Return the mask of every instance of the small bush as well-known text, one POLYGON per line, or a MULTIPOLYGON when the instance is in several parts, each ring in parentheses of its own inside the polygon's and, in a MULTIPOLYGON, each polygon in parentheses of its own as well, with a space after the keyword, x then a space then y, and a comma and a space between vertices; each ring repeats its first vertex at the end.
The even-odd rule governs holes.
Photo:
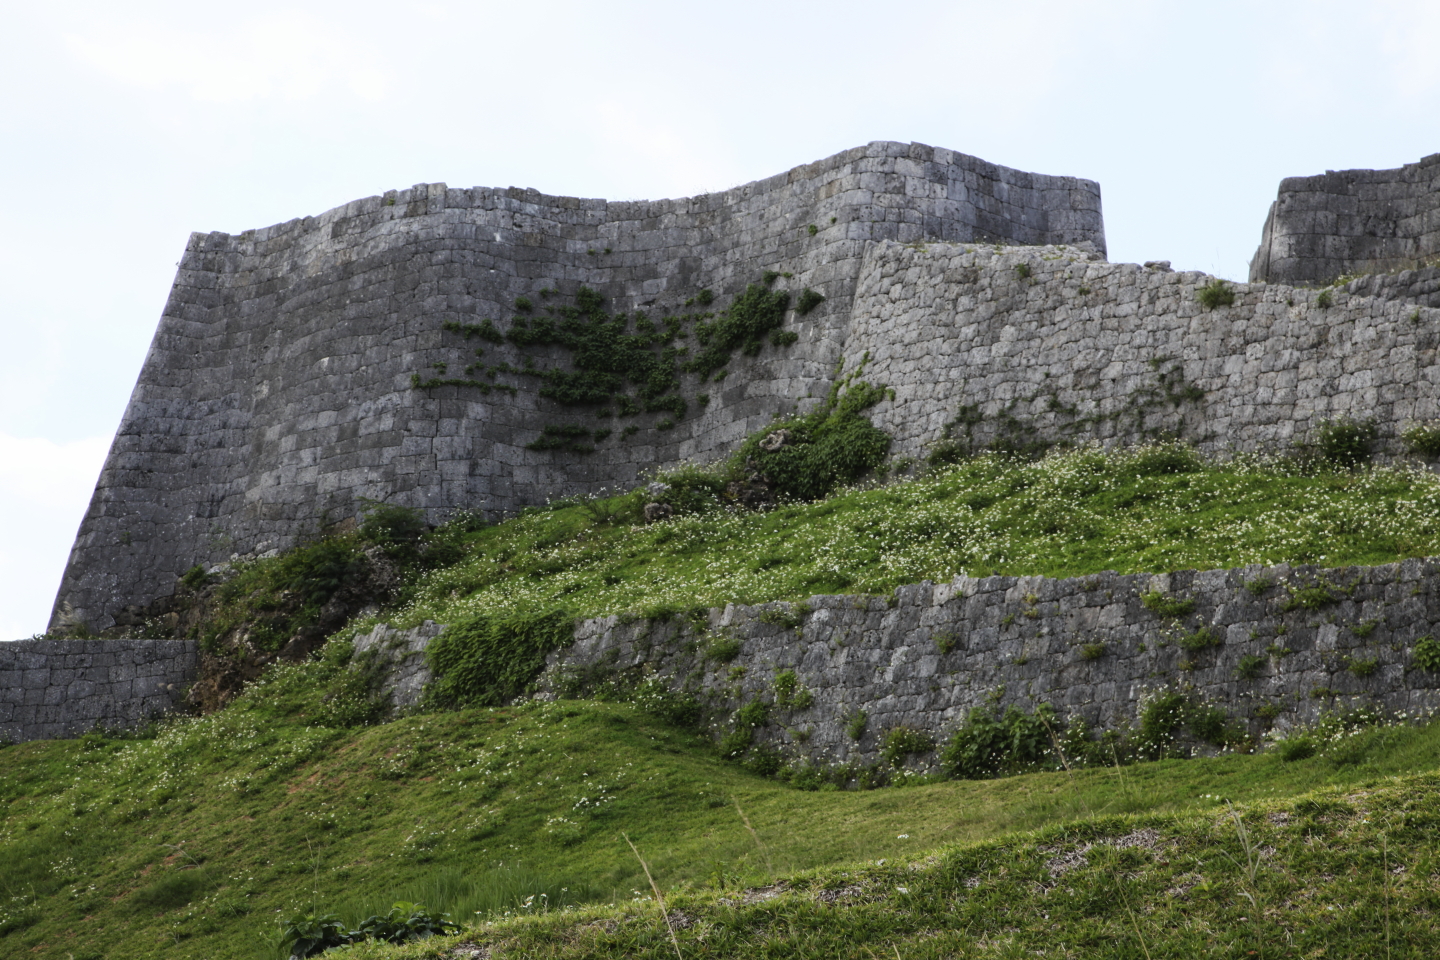
POLYGON ((1015 266, 1015 271, 1017 278, 1023 280, 1032 278, 1032 267, 1027 263, 1020 263, 1015 266))
POLYGON ((935 748, 935 739, 927 733, 910 727, 900 726, 887 731, 881 747, 881 754, 892 766, 901 767, 910 756, 929 752, 935 748))
POLYGON ((956 649, 958 645, 958 639, 954 633, 938 633, 932 638, 938 652, 942 655, 948 655, 956 649))
POLYGON ((527 692, 544 667, 546 656, 555 649, 569 644, 573 637, 573 618, 559 610, 536 615, 498 616, 483 614, 461 619, 451 624, 429 644, 426 655, 435 676, 426 694, 434 702, 444 705, 467 706, 499 706, 527 692))
POLYGON ((1082 660, 1093 662, 1100 659, 1105 654, 1106 650, 1105 644, 1097 642, 1082 645, 1080 649, 1080 656, 1082 660))
POLYGON ((1417 640, 1412 650, 1412 662, 1416 668, 1429 672, 1440 672, 1440 642, 1430 635, 1426 635, 1417 640))
POLYGON ((941 754, 941 764, 947 775, 957 779, 983 779, 1036 768, 1050 758, 1052 750, 1050 731, 1055 725, 1054 711, 1047 705, 1042 705, 1029 715, 1012 704, 1003 714, 998 715, 980 707, 972 709, 965 723, 947 742, 941 754))
POLYGON ((796 306, 797 312, 801 315, 806 315, 826 299, 823 295, 807 287, 802 290, 797 302, 796 306))
POLYGON ((1272 577, 1261 575, 1252 580, 1246 582, 1245 586, 1248 592, 1254 597, 1259 597, 1263 595, 1267 592, 1274 586, 1275 582, 1272 577))
POLYGON ((820 499, 844 484, 853 482, 883 464, 892 438, 860 414, 886 397, 886 390, 863 382, 851 383, 839 380, 826 401, 809 414, 775 421, 772 425, 750 435, 729 462, 729 472, 737 481, 757 471, 775 492, 783 496, 803 500, 820 499), (771 438, 785 430, 789 439, 775 447, 771 438))
POLYGON ((1236 295, 1233 289, 1223 280, 1216 278, 1206 285, 1198 289, 1196 295, 1199 302, 1208 309, 1212 310, 1221 306, 1230 306, 1234 304, 1236 295))
POLYGON ((1378 659, 1373 657, 1364 659, 1345 657, 1345 668, 1354 676, 1358 678, 1366 678, 1374 674, 1378 667, 1378 659))
POLYGON ((1339 602, 1346 598, 1346 593, 1340 587, 1322 580, 1307 586, 1291 588, 1289 597, 1281 606, 1282 611, 1289 612, 1299 609, 1314 610, 1339 602))
POLYGON ((1139 477, 1168 475, 1197 472, 1204 468, 1203 458, 1192 446, 1179 442, 1147 444, 1135 449, 1121 462, 1120 473, 1139 477))
POLYGON ((802 689, 796 673, 792 670, 786 670, 776 675, 773 682, 777 705, 783 707, 789 707, 797 693, 802 689))
POLYGON ((1326 289, 1319 292, 1315 301, 1316 306, 1322 309, 1327 309, 1333 305, 1333 295, 1331 290, 1326 289))
POLYGON ((1369 461, 1371 457, 1371 448, 1379 433, 1373 420, 1358 421, 1348 417, 1322 420, 1317 428, 1315 447, 1318 454, 1323 460, 1341 467, 1352 468, 1369 461))
POLYGON ((868 723, 868 713, 863 710, 857 710, 846 720, 846 731, 852 740, 859 741, 865 733, 868 723))
POLYGON ((1240 660, 1235 670, 1236 677, 1243 680, 1253 680, 1258 678, 1267 662, 1268 658, 1264 656, 1251 654, 1243 656, 1240 660))
POLYGON ((1145 607, 1158 615, 1173 618, 1179 618, 1190 614, 1196 606, 1194 599, 1184 599, 1171 597, 1157 590, 1153 589, 1141 595, 1141 602, 1145 607))
POLYGON ((729 663, 736 659, 741 651, 741 640, 728 636, 718 635, 711 638, 707 645, 705 654, 707 658, 719 663, 729 663))
POLYGON ((1418 425, 1405 431, 1402 435, 1402 439, 1411 452, 1421 456, 1430 457, 1440 457, 1440 424, 1418 425))
POLYGON ((197 592, 209 584, 213 580, 202 565, 197 564, 185 572, 180 578, 181 583, 188 591, 197 592))
POLYGON ((1194 653, 1219 645, 1223 642, 1223 637, 1219 631, 1207 626, 1202 626, 1193 632, 1181 637, 1176 641, 1178 646, 1187 651, 1194 653))
POLYGON ((1306 759, 1315 755, 1317 748, 1313 740, 1306 736, 1294 736, 1276 743, 1276 749, 1282 761, 1288 763, 1306 759))

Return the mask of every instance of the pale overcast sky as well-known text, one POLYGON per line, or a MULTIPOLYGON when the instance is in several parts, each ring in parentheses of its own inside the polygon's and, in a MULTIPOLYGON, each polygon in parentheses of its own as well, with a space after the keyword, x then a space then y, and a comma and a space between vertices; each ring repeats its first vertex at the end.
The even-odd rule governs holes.
POLYGON ((261 227, 418 182, 533 187, 546 193, 624 199, 684 196, 743 184, 872 140, 921 141, 1030 171, 1099 180, 1112 261, 1162 260, 1242 281, 1280 178, 1355 167, 1391 168, 1440 150, 1440 7, 1434 0, 1162 3, 1130 2, 736 2, 329 3, 10 3, 0 18, 7 47, 0 69, 0 172, 9 186, 0 221, 0 639, 42 631, 75 530, 145 354, 189 232, 261 227))

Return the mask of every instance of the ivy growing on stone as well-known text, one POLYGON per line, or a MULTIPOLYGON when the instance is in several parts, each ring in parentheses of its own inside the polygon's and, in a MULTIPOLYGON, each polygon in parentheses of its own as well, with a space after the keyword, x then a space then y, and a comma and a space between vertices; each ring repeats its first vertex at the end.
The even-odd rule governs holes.
MULTIPOLYGON (((790 303, 790 293, 770 289, 778 278, 789 275, 767 270, 760 284, 752 284, 723 311, 663 316, 657 323, 642 312, 610 314, 600 293, 581 286, 570 305, 539 305, 522 296, 514 302, 518 313, 503 332, 489 318, 480 323, 443 322, 444 331, 499 344, 507 342, 519 348, 560 347, 570 352, 570 365, 541 368, 528 354, 521 369, 504 362, 485 366, 477 361, 467 365, 464 378, 445 377, 444 364, 436 364, 437 375, 426 379, 415 373, 410 379, 415 390, 449 386, 474 389, 485 395, 497 389, 517 393, 515 386, 493 382, 498 372, 537 378, 539 395, 567 406, 589 406, 601 417, 664 413, 654 429, 668 429, 684 418, 690 407, 681 386, 683 373, 698 373, 703 381, 726 366, 737 349, 750 356, 759 353, 767 336, 773 346, 785 347, 799 340, 796 332, 780 330, 790 303), (691 326, 700 349, 692 358, 689 347, 681 344, 691 326), (485 381, 472 375, 483 370, 485 381)), ((530 449, 589 452, 613 431, 589 431, 572 423, 547 426, 539 438, 527 445, 530 449)), ((708 288, 686 301, 686 307, 711 305, 716 297, 708 288)), ((824 298, 807 289, 801 299, 804 313, 824 298)), ((558 292, 547 287, 538 292, 544 301, 558 292)), ((625 439, 636 431, 627 427, 620 435, 625 439)), ((703 407, 709 397, 695 398, 703 407)))

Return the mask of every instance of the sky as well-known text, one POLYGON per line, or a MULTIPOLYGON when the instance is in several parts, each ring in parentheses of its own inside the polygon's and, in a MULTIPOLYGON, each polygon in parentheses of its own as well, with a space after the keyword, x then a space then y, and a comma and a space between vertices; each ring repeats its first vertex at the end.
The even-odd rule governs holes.
POLYGON ((1098 180, 1111 261, 1160 260, 1242 281, 1281 178, 1339 169, 1396 167, 1440 150, 1440 4, 1430 0, 1162 3, 1125 0, 993 2, 672 2, 271 3, 56 2, 6 5, 0 16, 0 174, 9 186, 0 217, 0 640, 43 632, 73 537, 142 363, 189 233, 263 227, 413 183, 536 188, 544 193, 620 200, 687 196, 741 185, 873 140, 921 141, 1028 171, 1098 180))

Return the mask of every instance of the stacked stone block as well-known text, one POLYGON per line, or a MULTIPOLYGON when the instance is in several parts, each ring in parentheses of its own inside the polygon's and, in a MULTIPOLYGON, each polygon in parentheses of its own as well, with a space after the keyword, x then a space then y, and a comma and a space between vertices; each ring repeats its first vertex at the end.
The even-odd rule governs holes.
MULTIPOLYGON (((1171 689, 1199 704, 1215 705, 1255 737, 1313 722, 1326 712, 1363 708, 1420 719, 1440 708, 1440 674, 1422 669, 1412 658, 1417 642, 1440 631, 1440 597, 1434 560, 1412 560, 1380 567, 1333 569, 1282 566, 1159 575, 1099 574, 1080 578, 959 577, 946 585, 926 582, 897 589, 893 600, 864 596, 816 596, 801 607, 779 604, 711 609, 700 626, 679 618, 660 622, 604 617, 578 623, 572 646, 551 654, 540 684, 543 693, 596 677, 659 678, 672 690, 696 693, 717 719, 716 736, 724 734, 730 712, 751 701, 769 703, 771 721, 757 735, 791 757, 825 764, 876 763, 887 732, 905 726, 942 740, 962 725, 973 709, 1053 707, 1061 723, 1081 717, 1096 731, 1131 731, 1146 698, 1171 689), (814 699, 805 709, 786 709, 777 697, 775 678, 788 670, 814 699), (1164 616, 1143 601, 1149 593, 1193 604, 1182 616, 1164 616), (710 658, 717 637, 739 641, 738 655, 723 661, 710 658), (1204 628, 1214 645, 1193 651, 1180 642, 1204 628), (1316 607, 1298 603, 1318 588, 1334 599, 1316 607), (861 737, 852 736, 852 720, 863 711, 867 720, 861 737), (1262 662, 1246 671, 1240 667, 1247 656, 1262 662)), ((429 624, 412 632, 380 627, 367 645, 418 654, 438 631, 429 624)), ((390 683, 413 689, 429 681, 413 655, 390 683)))
MULTIPOLYGON (((546 499, 633 482, 647 468, 721 455, 776 414, 825 392, 846 337, 851 299, 865 249, 876 240, 997 239, 1012 243, 1082 243, 1104 250, 1098 186, 1090 181, 1030 174, 920 144, 872 143, 755 183, 683 200, 620 203, 550 196, 523 189, 455 189, 435 183, 359 200, 321 215, 238 234, 194 234, 187 247, 152 345, 76 541, 56 605, 95 628, 108 627, 118 608, 170 593, 176 576, 193 565, 290 546, 305 530, 354 515, 360 497, 423 508, 434 521, 461 507, 500 515, 546 499), (688 380, 686 394, 709 391, 709 406, 664 433, 648 429, 632 441, 613 439, 591 454, 526 449, 546 425, 585 416, 537 396, 535 380, 504 374, 516 394, 452 387, 415 391, 411 376, 432 376, 435 362, 455 362, 456 340, 441 324, 510 318, 516 298, 555 288, 566 298, 584 284, 604 294, 613 310, 660 315, 707 288, 724 304, 767 270, 789 273, 788 289, 812 288, 828 298, 815 312, 788 320, 800 343, 738 364, 727 381, 702 387, 688 380)), ((484 344, 487 363, 521 364, 513 346, 484 344)))
POLYGON ((896 397, 874 408, 874 423, 894 435, 896 456, 926 456, 966 406, 974 423, 950 427, 950 433, 984 447, 1018 428, 1040 442, 1132 443, 1166 436, 1181 436, 1210 453, 1285 451, 1314 439, 1322 421, 1344 417, 1375 421, 1381 436, 1377 451, 1404 453, 1399 436, 1407 426, 1440 419, 1440 310, 1333 290, 1327 307, 1318 291, 1269 284, 1225 285, 1234 303, 1206 307, 1199 293, 1217 281, 1204 273, 1171 271, 1168 264, 1110 264, 1074 249, 935 244, 905 245, 891 242, 872 245, 861 270, 844 357, 851 368, 866 360, 865 379, 893 388, 896 397))
POLYGON ((41 639, 0 643, 0 742, 71 737, 93 730, 125 729, 170 712, 185 694, 198 669, 198 652, 194 642, 163 640, 63 640, 41 639))
POLYGON ((1325 284, 1343 275, 1379 273, 1416 268, 1440 254, 1440 153, 1397 169, 1331 171, 1319 176, 1284 178, 1265 223, 1261 243, 1250 265, 1250 281, 1264 281, 1291 284, 1325 284))

